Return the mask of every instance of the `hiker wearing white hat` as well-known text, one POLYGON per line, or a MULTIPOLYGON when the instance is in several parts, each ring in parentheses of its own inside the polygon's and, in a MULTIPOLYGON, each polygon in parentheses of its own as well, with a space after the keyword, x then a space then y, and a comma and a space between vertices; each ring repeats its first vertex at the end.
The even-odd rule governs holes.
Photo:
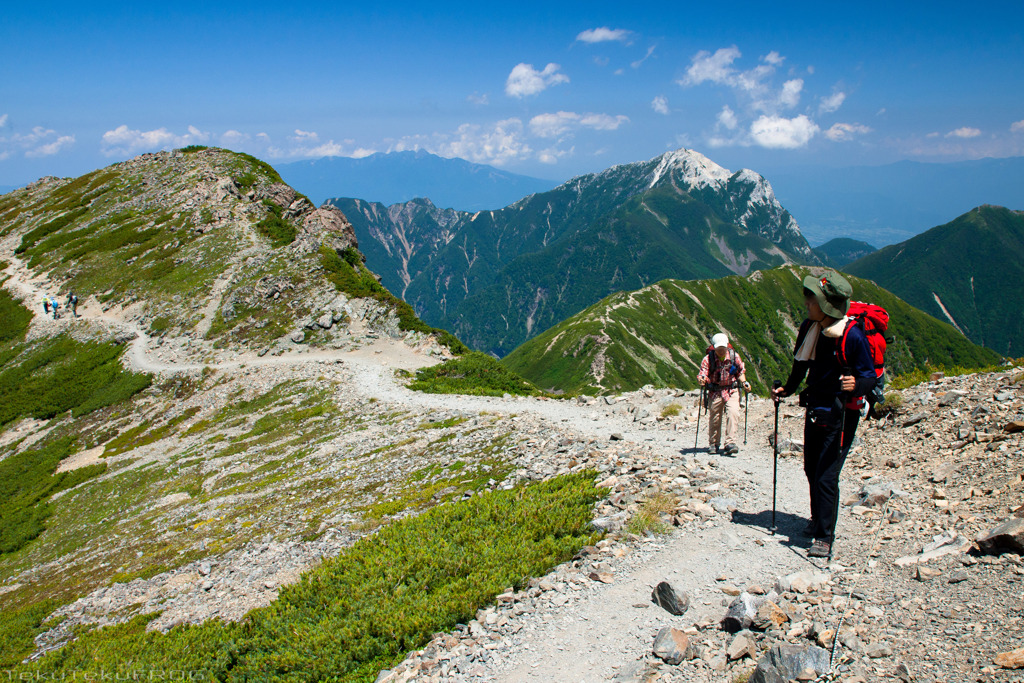
POLYGON ((697 381, 707 390, 710 403, 709 447, 712 452, 721 452, 727 456, 738 452, 736 441, 739 419, 739 389, 741 385, 749 392, 750 386, 745 377, 745 367, 738 353, 733 349, 725 333, 717 333, 712 338, 706 354, 702 361, 697 381))

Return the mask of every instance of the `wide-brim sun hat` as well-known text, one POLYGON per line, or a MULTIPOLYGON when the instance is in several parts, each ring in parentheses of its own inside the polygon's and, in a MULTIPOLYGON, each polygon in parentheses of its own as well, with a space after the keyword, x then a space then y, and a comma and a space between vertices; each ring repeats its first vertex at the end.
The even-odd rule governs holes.
POLYGON ((837 319, 844 317, 849 309, 850 301, 852 294, 852 287, 846 279, 834 271, 828 271, 823 276, 807 275, 803 281, 803 287, 812 293, 825 315, 837 319))

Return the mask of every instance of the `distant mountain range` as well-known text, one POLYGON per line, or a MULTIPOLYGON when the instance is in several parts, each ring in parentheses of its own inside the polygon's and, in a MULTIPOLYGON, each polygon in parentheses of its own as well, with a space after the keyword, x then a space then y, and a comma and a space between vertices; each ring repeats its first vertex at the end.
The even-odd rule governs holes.
POLYGON ((427 197, 435 206, 471 211, 502 208, 532 193, 547 191, 555 187, 558 182, 520 175, 457 158, 444 158, 422 151, 378 153, 361 158, 331 157, 276 165, 284 180, 309 197, 317 205, 332 197, 357 197, 387 205, 427 197))
POLYGON ((438 208, 423 199, 390 206, 358 199, 331 200, 351 221, 371 269, 381 275, 383 284, 406 299, 426 322, 452 330, 471 347, 503 356, 525 340, 613 292, 640 287, 665 278, 714 278, 797 262, 819 262, 791 216, 776 200, 770 185, 761 175, 747 169, 732 173, 693 150, 677 150, 646 161, 616 166, 603 172, 577 177, 548 192, 533 195, 500 210, 471 213, 438 208))
MULTIPOLYGON (((647 384, 695 389, 697 372, 712 334, 723 330, 748 365, 747 376, 758 392, 765 394, 773 379, 786 379, 790 368, 795 332, 804 316, 801 280, 810 269, 786 266, 745 276, 733 276, 711 281, 665 280, 637 291, 616 293, 522 344, 501 362, 544 389, 605 393, 634 390, 647 384)), ((891 315, 890 334, 896 336, 887 353, 887 367, 894 375, 932 363, 944 366, 959 364, 972 367, 999 361, 998 353, 975 345, 949 325, 926 314, 869 281, 851 278, 855 298, 883 305, 891 315)))
POLYGON ((1024 156, 948 163, 927 163, 904 161, 888 165, 835 168, 819 166, 770 168, 762 170, 771 181, 779 200, 800 223, 803 233, 812 244, 821 244, 834 237, 849 237, 882 246, 905 240, 982 204, 1000 205, 1024 210, 1024 156))
POLYGON ((814 250, 824 264, 837 269, 841 269, 849 263, 876 251, 875 247, 865 242, 848 238, 835 238, 814 249, 814 250))
POLYGON ((941 319, 949 321, 973 341, 1008 356, 1024 356, 1024 314, 1020 311, 1024 300, 1024 212, 993 206, 981 206, 943 225, 938 226, 899 244, 891 245, 847 265, 845 271, 874 281, 905 299, 909 303, 941 319))

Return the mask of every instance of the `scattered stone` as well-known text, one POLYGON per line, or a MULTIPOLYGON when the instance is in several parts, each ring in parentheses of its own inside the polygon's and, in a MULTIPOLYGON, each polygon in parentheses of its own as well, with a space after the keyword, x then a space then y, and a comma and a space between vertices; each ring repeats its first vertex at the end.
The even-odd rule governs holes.
POLYGON ((904 428, 912 426, 917 424, 921 422, 926 419, 930 414, 926 412, 919 412, 906 419, 902 424, 904 428))
POLYGON ((753 596, 749 593, 743 592, 729 605, 727 613, 722 622, 723 629, 733 633, 750 628, 757 614, 757 610, 760 604, 765 599, 753 596))
POLYGON ((829 671, 830 657, 827 650, 814 646, 788 645, 776 645, 771 648, 759 661, 748 683, 783 683, 793 680, 811 680, 829 671))
POLYGON ((1007 423, 1004 427, 1004 431, 1008 433, 1015 433, 1024 432, 1024 420, 1016 420, 1007 423))
POLYGON ((730 661, 734 661, 745 657, 756 658, 757 649, 756 644, 749 631, 741 631, 735 635, 729 644, 726 653, 730 661))
POLYGON ((660 630, 655 639, 653 649, 653 654, 669 664, 676 665, 696 658, 697 650, 695 646, 684 632, 671 627, 665 627, 660 630))
POLYGON ((788 615, 776 604, 769 600, 765 600, 758 608, 753 621, 753 627, 763 631, 775 627, 780 627, 790 620, 788 615))
POLYGON ((865 653, 869 658, 876 659, 892 656, 892 649, 887 645, 878 643, 867 646, 865 653))
POLYGON ((668 583, 663 581, 658 584, 652 592, 651 601, 664 609, 674 615, 683 615, 689 607, 690 601, 689 595, 685 592, 678 592, 668 583))
POLYGON ((1024 647, 998 654, 994 659, 994 663, 1004 669, 1020 669, 1024 668, 1024 647))
POLYGON ((610 437, 611 442, 612 441, 620 441, 624 440, 623 434, 619 433, 612 433, 610 437))
POLYGON ((996 554, 1003 552, 1014 552, 1019 554, 1024 553, 1024 518, 1016 517, 1003 522, 987 532, 982 532, 975 540, 982 551, 987 553, 996 554))

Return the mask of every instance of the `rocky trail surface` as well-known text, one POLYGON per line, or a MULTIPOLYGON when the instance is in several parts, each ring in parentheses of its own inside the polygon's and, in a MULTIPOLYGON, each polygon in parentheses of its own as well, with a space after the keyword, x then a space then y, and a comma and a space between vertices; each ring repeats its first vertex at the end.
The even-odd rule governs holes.
MULTIPOLYGON (((102 326, 132 346, 127 361, 138 370, 166 375, 216 369, 228 374, 318 372, 329 365, 343 381, 346 398, 431 414, 496 415, 524 441, 514 462, 523 479, 541 479, 589 467, 611 492, 595 509, 595 525, 610 532, 607 538, 519 591, 510 589, 468 624, 442 635, 377 680, 381 681, 733 681, 781 645, 794 646, 817 663, 801 673, 809 681, 835 662, 838 681, 1018 681, 1024 661, 1024 583, 1022 514, 1022 374, 1012 372, 939 379, 902 392, 903 406, 886 421, 863 426, 841 481, 843 501, 834 563, 806 558, 807 491, 799 455, 803 415, 793 404, 781 407, 776 534, 771 534, 773 405, 751 397, 745 445, 736 458, 708 454, 704 418, 695 450, 696 396, 675 391, 647 389, 614 397, 561 400, 430 395, 410 391, 395 380, 394 368, 416 369, 437 360, 400 340, 367 338, 359 351, 298 350, 276 355, 227 355, 193 340, 153 338, 124 312, 89 301, 80 306, 81 319, 46 320, 37 310, 31 334, 53 334, 61 328, 102 326), (652 591, 664 581, 685 606, 677 615, 652 602, 652 591), (649 532, 627 524, 640 513, 651 515, 649 532), (995 541, 982 540, 999 524, 1008 528, 995 541), (828 661, 837 634, 836 661, 828 661)), ((156 627, 221 615, 236 619, 247 609, 274 599, 273 587, 295 580, 299 571, 351 541, 325 538, 306 544, 261 543, 198 563, 175 573, 185 597, 156 627), (293 557, 272 577, 240 573, 242 581, 266 586, 235 610, 201 608, 189 596, 211 592, 230 602, 232 593, 211 591, 221 566, 265 564, 268 557, 293 557)), ((100 590, 84 599, 112 611, 145 597, 147 582, 100 590)), ((17 261, 5 271, 6 286, 19 293, 34 311, 48 283, 31 278, 17 261)))

